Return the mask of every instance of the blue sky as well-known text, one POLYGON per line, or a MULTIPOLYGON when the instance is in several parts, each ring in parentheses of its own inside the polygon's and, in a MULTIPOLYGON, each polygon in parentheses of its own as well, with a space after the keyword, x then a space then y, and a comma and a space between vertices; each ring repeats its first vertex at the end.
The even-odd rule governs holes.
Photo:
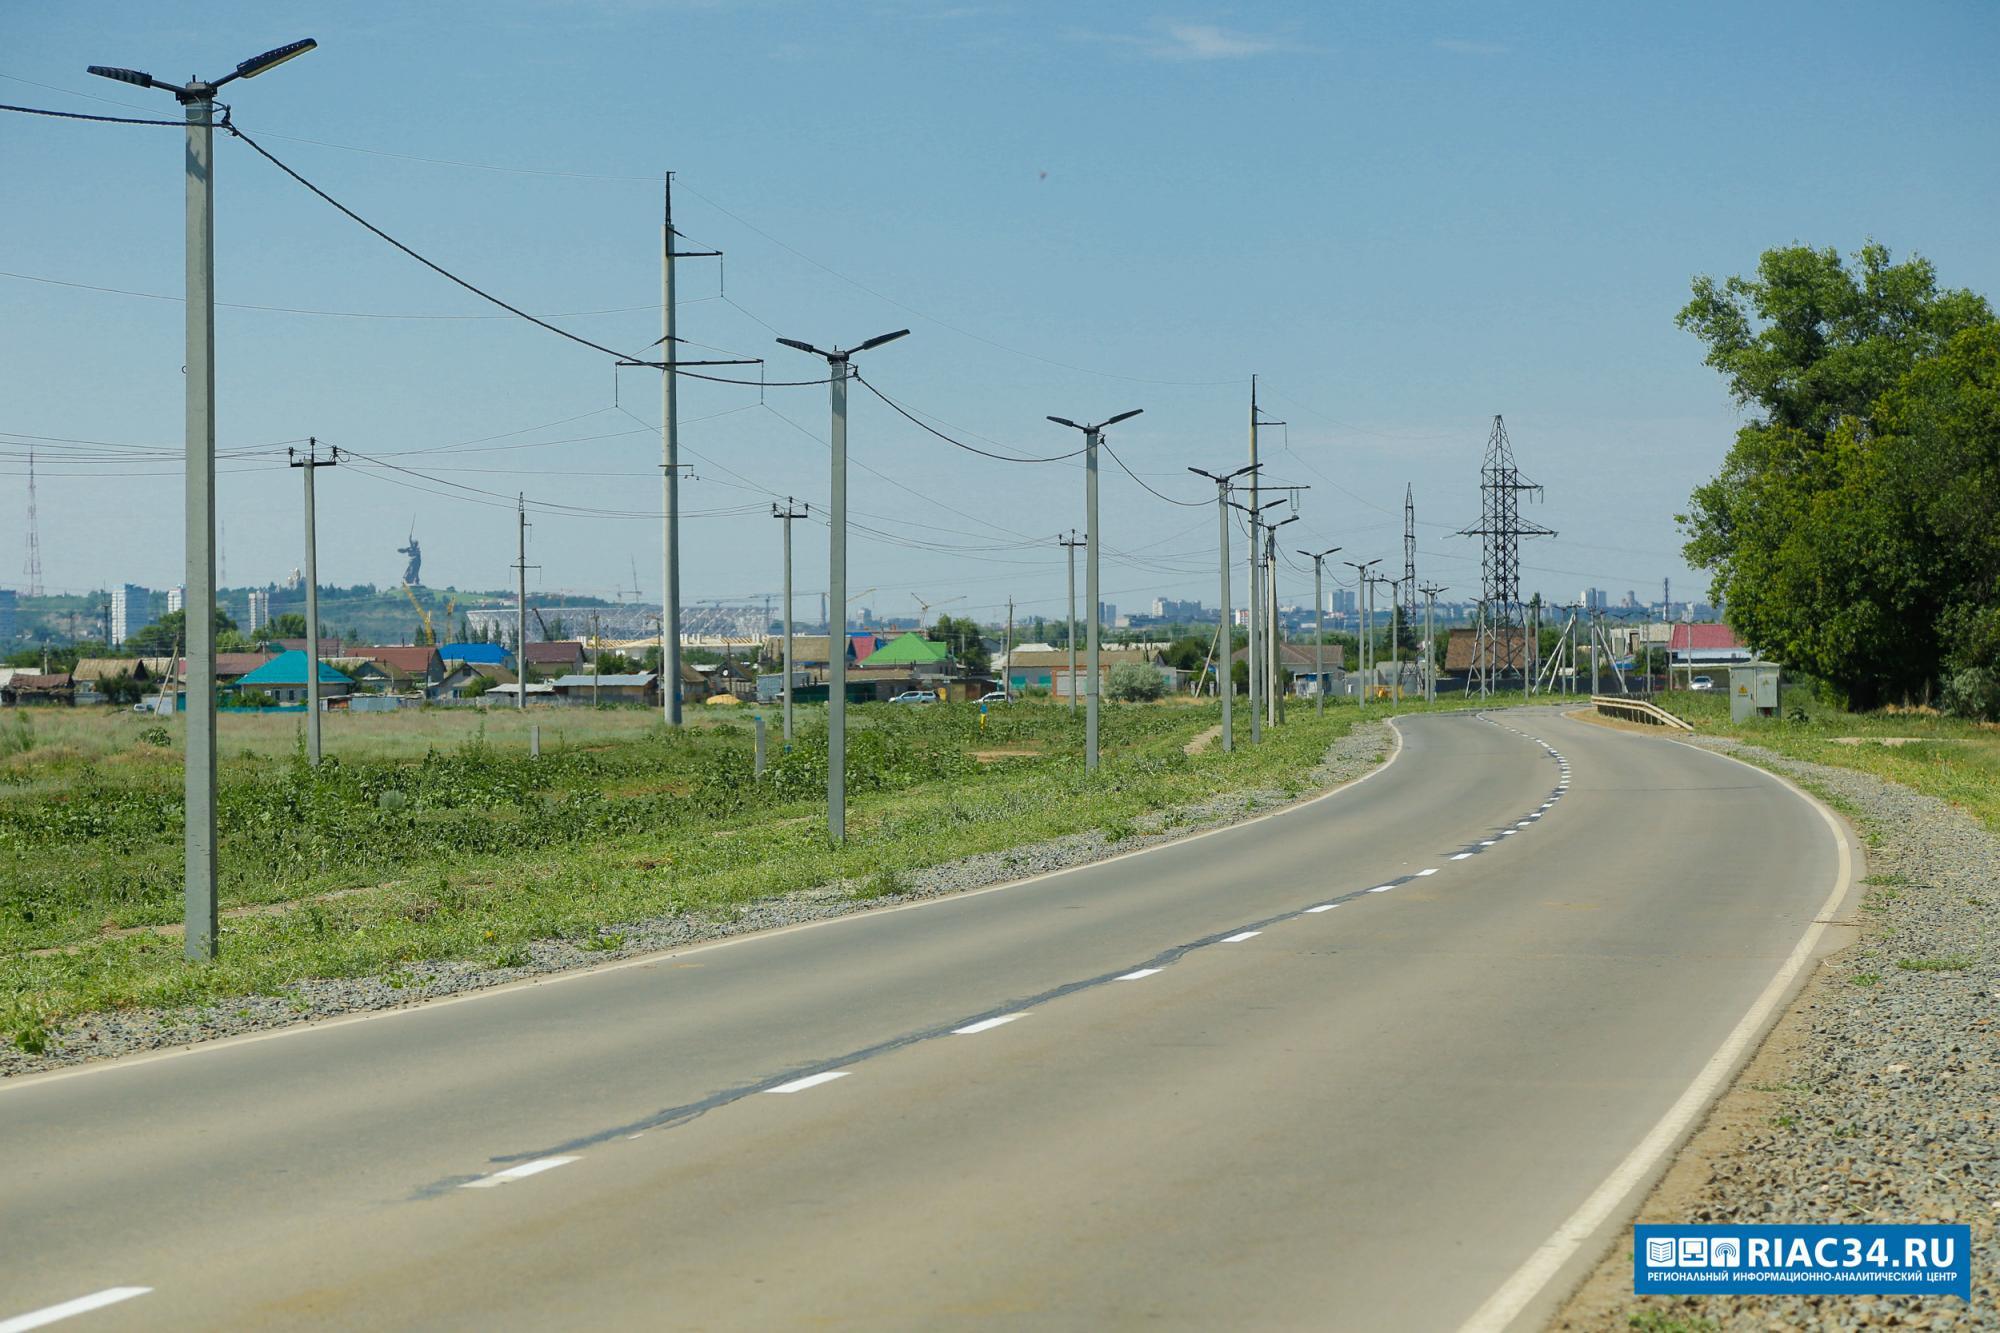
MULTIPOLYGON (((1205 498, 1185 469, 1243 462, 1249 375, 1264 377, 1269 474, 1309 486, 1291 547, 1336 545, 1399 565, 1402 490, 1416 486, 1421 575, 1476 596, 1477 546, 1450 533, 1478 516, 1478 467, 1493 413, 1504 412, 1522 469, 1548 489, 1531 516, 1562 533, 1524 550, 1525 584, 1567 601, 1582 587, 1695 590, 1671 517, 1723 457, 1738 416, 1674 317, 1693 274, 1748 271, 1762 248, 1799 241, 1851 251, 1869 237, 1931 257, 1947 284, 1996 292, 1992 58, 2000 12, 1985 4, 1202 6, 498 0, 478 7, 261 4, 8 6, 0 24, 0 101, 83 111, 174 116, 171 99, 84 75, 93 62, 186 79, 307 34, 321 49, 227 93, 240 124, 299 171, 399 238, 516 304, 622 351, 657 338, 659 173, 677 171, 676 219, 692 243, 728 256, 681 265, 680 334, 728 354, 767 356, 770 379, 810 378, 814 363, 772 344, 772 329, 825 345, 909 325, 914 336, 868 356, 870 380, 959 433, 1024 453, 1060 453, 1074 438, 1042 418, 1147 410, 1111 438, 1132 469, 1175 499, 1205 498)), ((219 312, 220 447, 243 451, 310 436, 419 470, 427 480, 363 465, 319 475, 323 580, 393 584, 414 514, 429 583, 509 587, 515 538, 512 504, 442 483, 620 515, 658 511, 658 382, 524 323, 495 313, 337 215, 233 140, 217 147, 219 300, 339 314, 219 312)), ((24 436, 110 442, 37 446, 45 582, 57 589, 178 581, 181 312, 178 304, 0 276, 0 587, 21 585, 24 436)), ((953 612, 1059 613, 1065 580, 1057 533, 1083 525, 1080 469, 992 463, 924 435, 857 390, 851 502, 873 530, 852 540, 850 586, 890 614, 955 597, 953 612)), ((175 298, 183 289, 179 132, 0 115, 10 206, 0 212, 0 271, 175 298)), ((686 385, 687 599, 760 596, 780 583, 771 494, 825 499, 825 389, 686 385)), ((1215 600, 1213 512, 1155 500, 1106 461, 1104 595, 1126 609, 1167 594, 1215 600)), ((533 516, 537 595, 658 588, 658 520, 549 510, 533 516)), ((221 496, 229 581, 279 579, 300 560, 299 481, 278 450, 225 459, 221 496)), ((824 587, 824 530, 799 529, 798 587, 824 587)))

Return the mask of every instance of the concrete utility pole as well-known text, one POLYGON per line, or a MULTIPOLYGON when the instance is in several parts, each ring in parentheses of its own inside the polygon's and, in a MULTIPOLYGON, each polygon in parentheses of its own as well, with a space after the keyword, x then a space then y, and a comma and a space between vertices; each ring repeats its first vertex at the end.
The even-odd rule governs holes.
POLYGON ((1002 690, 1008 701, 1011 702, 1011 687, 1008 679, 1011 675, 1011 654, 1013 645, 1014 599, 1010 596, 1007 604, 1006 649, 1005 655, 1009 660, 1009 668, 1003 673, 1002 690))
POLYGON ((188 700, 184 776, 184 956, 191 961, 210 961, 217 955, 219 922, 216 882, 216 702, 215 617, 217 585, 214 418, 214 259, 212 145, 216 91, 237 79, 255 77, 317 47, 310 38, 273 49, 238 64, 232 72, 212 82, 196 79, 183 86, 158 81, 140 70, 89 65, 88 73, 143 88, 159 88, 172 94, 184 109, 185 126, 185 511, 187 668, 184 696, 188 700))
POLYGON ((320 652, 319 623, 317 610, 315 471, 321 467, 335 466, 339 456, 337 447, 328 459, 317 459, 315 438, 309 437, 309 453, 302 459, 296 456, 296 450, 287 448, 291 466, 302 470, 304 485, 304 512, 307 645, 307 705, 308 709, 307 750, 309 764, 318 766, 322 757, 319 663, 320 652))
POLYGON ((1092 425, 1084 425, 1062 417, 1048 416, 1049 421, 1081 431, 1086 437, 1086 598, 1088 605, 1088 651, 1086 693, 1086 772, 1095 772, 1099 763, 1100 649, 1101 610, 1099 574, 1101 542, 1098 493, 1098 450, 1104 428, 1142 414, 1143 409, 1133 409, 1092 425))
POLYGON ((525 516, 525 498, 523 492, 517 495, 518 554, 516 563, 517 577, 517 627, 516 698, 517 710, 524 710, 528 680, 527 628, 525 592, 525 576, 528 566, 525 560, 525 547, 526 533, 529 526, 525 516))
POLYGON ((1301 549, 1298 553, 1312 560, 1314 569, 1315 633, 1315 715, 1323 715, 1325 682, 1324 661, 1324 622, 1323 567, 1326 558, 1341 551, 1344 547, 1336 546, 1315 553, 1301 549))
POLYGON ((1296 513, 1266 527, 1267 589, 1270 607, 1271 648, 1270 653, 1271 674, 1268 683, 1271 713, 1269 718, 1274 725, 1283 721, 1283 701, 1284 691, 1279 650, 1283 633, 1278 612, 1278 603, 1275 583, 1277 562, 1275 536, 1277 529, 1299 519, 1296 513))
MULTIPOLYGON (((1254 506, 1234 505, 1248 516, 1248 543, 1253 557, 1249 562, 1249 587, 1247 597, 1246 679, 1251 718, 1251 741, 1261 743, 1264 721, 1263 642, 1269 628, 1263 626, 1262 536, 1265 530, 1261 512, 1288 503, 1287 499, 1282 498, 1254 506)), ((1254 479, 1257 474, 1253 469, 1249 474, 1254 479)))
POLYGON ((1426 584, 1419 589, 1426 598, 1424 649, 1425 670, 1424 674, 1426 701, 1434 703, 1436 699, 1436 655, 1434 614, 1436 596, 1446 589, 1443 585, 1426 584))
POLYGON ((845 842, 845 800, 846 662, 847 386, 852 356, 906 336, 910 330, 904 329, 868 339, 854 348, 823 350, 798 340, 779 338, 778 343, 825 359, 829 372, 831 429, 830 446, 829 603, 828 789, 828 826, 830 839, 836 846, 845 842))
POLYGON ((789 497, 782 510, 776 503, 772 507, 772 516, 783 521, 783 608, 782 669, 784 674, 782 692, 782 736, 788 750, 793 739, 793 589, 792 520, 808 516, 809 506, 800 505, 795 511, 792 507, 797 502, 789 497))
MULTIPOLYGON (((1246 656, 1246 666, 1251 685, 1251 703, 1253 714, 1253 740, 1260 739, 1263 714, 1275 707, 1270 696, 1275 688, 1275 600, 1268 608, 1262 595, 1265 581, 1260 581, 1257 566, 1265 557, 1252 531, 1247 554, 1251 570, 1250 601, 1250 638, 1246 656)), ((1251 376, 1249 428, 1249 504, 1253 515, 1261 511, 1259 488, 1259 432, 1263 426, 1285 426, 1287 422, 1265 418, 1260 412, 1257 395, 1258 377, 1251 376)), ((1270 711, 1271 718, 1275 721, 1275 711, 1270 711)))
POLYGON ((1377 558, 1366 562, 1340 562, 1356 572, 1356 611, 1361 630, 1357 638, 1357 664, 1361 674, 1361 685, 1357 696, 1358 704, 1365 709, 1369 684, 1370 644, 1372 627, 1370 569, 1381 561, 1377 558))
MULTIPOLYGON (((1075 567, 1075 550, 1081 544, 1072 528, 1068 539, 1058 538, 1059 543, 1066 549, 1068 584, 1068 618, 1066 644, 1068 655, 1068 675, 1067 680, 1070 711, 1074 715, 1077 710, 1076 606, 1075 567)), ((1011 678, 1012 666, 1010 658, 1008 671, 1011 678)))
POLYGON ((1231 624, 1231 571, 1229 549, 1228 497, 1231 485, 1236 478, 1254 473, 1257 465, 1251 464, 1226 474, 1214 474, 1198 468, 1189 470, 1214 482, 1217 487, 1219 546, 1219 640, 1216 664, 1218 693, 1221 703, 1221 743, 1225 753, 1233 751, 1233 628, 1231 624))
POLYGON ((1399 630, 1400 600, 1398 596, 1399 583, 1383 577, 1376 582, 1391 591, 1391 624, 1390 653, 1392 668, 1392 706, 1400 707, 1402 671, 1399 654, 1399 630))

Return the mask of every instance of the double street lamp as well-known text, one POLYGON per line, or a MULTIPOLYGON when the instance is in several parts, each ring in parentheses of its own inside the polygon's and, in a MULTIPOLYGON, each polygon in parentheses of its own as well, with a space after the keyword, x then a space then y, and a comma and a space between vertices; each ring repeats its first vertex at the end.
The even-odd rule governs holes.
POLYGON ((159 88, 172 94, 185 110, 186 224, 185 374, 186 672, 183 690, 187 705, 184 841, 184 952, 189 960, 206 961, 216 957, 219 926, 216 880, 216 673, 215 648, 216 572, 215 522, 213 216, 212 140, 216 91, 237 79, 253 78, 317 47, 312 38, 278 47, 238 64, 232 72, 214 81, 195 79, 184 85, 162 82, 139 70, 90 65, 89 73, 142 88, 159 88))
POLYGON ((1312 552, 1301 549, 1297 552, 1312 559, 1314 570, 1315 615, 1315 715, 1323 715, 1325 676, 1323 660, 1324 630, 1323 568, 1326 557, 1338 553, 1344 547, 1334 546, 1318 552, 1312 552))
POLYGON ((1220 628, 1216 668, 1219 698, 1221 702, 1221 745, 1225 753, 1233 751, 1233 628, 1231 624, 1230 592, 1231 576, 1229 545, 1228 495, 1232 481, 1255 471, 1259 465, 1252 463, 1226 474, 1216 474, 1190 466, 1189 471, 1213 481, 1217 486, 1220 574, 1220 628))
MULTIPOLYGON (((1050 422, 1082 431, 1086 439, 1086 597, 1088 604, 1088 650, 1086 697, 1086 772, 1095 772, 1099 762, 1100 625, 1099 572, 1100 534, 1098 512, 1098 449, 1104 428, 1142 414, 1143 409, 1132 409, 1095 424, 1085 425, 1059 416, 1047 416, 1050 422)), ((1076 685, 1073 674, 1069 684, 1073 695, 1076 685)))
POLYGON ((828 366, 831 410, 831 503, 829 551, 829 623, 828 764, 827 788, 829 837, 836 846, 845 841, 845 776, 846 576, 847 384, 851 357, 908 335, 908 328, 871 338, 852 348, 824 350, 799 340, 778 338, 779 344, 824 358, 828 366))

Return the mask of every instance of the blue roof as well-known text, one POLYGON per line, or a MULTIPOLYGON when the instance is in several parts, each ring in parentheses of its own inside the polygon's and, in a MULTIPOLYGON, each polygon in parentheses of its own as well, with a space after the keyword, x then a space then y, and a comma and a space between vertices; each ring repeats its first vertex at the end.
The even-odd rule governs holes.
MULTIPOLYGON (((299 650, 292 650, 280 654, 241 677, 237 683, 242 686, 301 686, 306 684, 306 652, 299 650)), ((352 683, 352 678, 322 660, 318 663, 320 683, 352 683)))
POLYGON ((462 642, 442 644, 437 651, 444 660, 456 660, 479 664, 504 665, 512 657, 504 646, 498 644, 462 642))

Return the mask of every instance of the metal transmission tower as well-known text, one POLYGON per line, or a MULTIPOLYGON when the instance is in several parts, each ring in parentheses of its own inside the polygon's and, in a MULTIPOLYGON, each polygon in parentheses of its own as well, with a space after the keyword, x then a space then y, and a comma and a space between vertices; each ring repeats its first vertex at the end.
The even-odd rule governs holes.
POLYGON ((1403 542, 1403 572, 1399 588, 1402 609, 1401 622, 1406 632, 1412 631, 1416 623, 1416 602, 1418 591, 1415 559, 1416 549, 1415 514, 1412 485, 1406 483, 1403 542))
POLYGON ((1517 677, 1527 689, 1526 636, 1520 593, 1519 542, 1524 537, 1556 536, 1555 530, 1522 519, 1518 509, 1523 492, 1539 499, 1542 487, 1525 479, 1517 469, 1502 416, 1495 415, 1481 470, 1482 514, 1479 525, 1462 530, 1459 535, 1482 538, 1482 612, 1472 673, 1482 694, 1492 693, 1506 677, 1517 677))
POLYGON ((35 454, 31 445, 27 459, 27 516, 25 576, 27 597, 39 597, 43 595, 43 575, 39 545, 35 473, 35 454))

